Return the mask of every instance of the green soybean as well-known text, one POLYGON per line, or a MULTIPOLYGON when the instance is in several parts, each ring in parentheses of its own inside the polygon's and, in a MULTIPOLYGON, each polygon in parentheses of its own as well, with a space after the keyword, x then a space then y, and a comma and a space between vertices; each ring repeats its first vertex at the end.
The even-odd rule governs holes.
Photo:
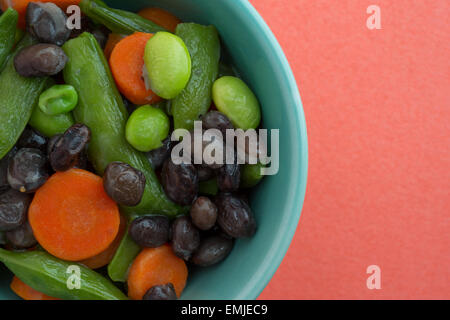
POLYGON ((224 76, 215 81, 212 90, 213 100, 218 110, 225 114, 231 121, 235 127, 245 130, 250 129, 256 129, 259 125, 261 118, 261 114, 259 102, 254 94, 246 84, 239 78, 231 76, 224 76))
POLYGON ((140 107, 133 112, 129 118, 126 125, 126 140, 136 149, 143 152, 147 152, 162 146, 162 142, 167 136, 169 132, 170 126, 169 118, 161 109, 155 108, 149 105, 145 105, 140 107))
POLYGON ((46 114, 36 105, 32 113, 31 117, 29 121, 30 126, 37 130, 42 134, 48 137, 51 137, 55 135, 64 133, 65 131, 75 123, 72 113, 67 113, 56 115, 50 115, 46 114))
POLYGON ((87 16, 96 22, 105 26, 113 32, 120 34, 131 34, 135 32, 155 33, 159 31, 165 31, 166 29, 149 20, 142 17, 135 13, 123 10, 110 8, 103 1, 97 0, 82 0, 79 4, 81 11, 87 16))
POLYGON ((255 163, 257 164, 246 164, 242 166, 241 173, 241 187, 246 188, 250 188, 255 186, 261 181, 264 176, 261 173, 261 169, 265 167, 264 165, 260 163, 255 163))
POLYGON ((110 281, 94 271, 82 265, 75 262, 69 262, 61 260, 43 251, 37 250, 32 251, 14 252, 0 249, 0 259, 6 266, 12 272, 25 283, 36 290, 53 297, 69 300, 127 300, 127 297, 110 281), (79 288, 71 290, 67 287, 73 278, 74 285, 79 279, 79 288))
POLYGON ((36 43, 31 36, 27 35, 18 43, 14 52, 9 56, 4 69, 0 74, 0 160, 14 145, 20 136, 31 116, 33 109, 37 104, 40 93, 44 90, 48 80, 48 77, 40 77, 26 78, 22 77, 16 72, 13 61, 14 54, 23 48, 36 43))
POLYGON ((150 87, 157 95, 166 99, 171 99, 177 96, 185 87, 188 82, 191 75, 191 60, 188 49, 181 38, 168 32, 158 32, 148 41, 145 48, 144 59, 150 82, 150 87))
POLYGON ((48 89, 41 94, 39 98, 39 107, 41 111, 48 115, 57 115, 69 112, 75 108, 78 102, 78 95, 74 87, 70 85, 54 85, 48 89))
POLYGON ((213 83, 217 78, 219 68, 220 50, 220 43, 218 33, 214 26, 205 26, 193 23, 182 23, 177 26, 176 33, 185 43, 191 56, 192 64, 192 75, 186 87, 176 98, 171 101, 170 105, 174 120, 174 129, 181 128, 191 130, 194 126, 194 121, 199 119, 201 115, 205 114, 211 106, 211 91, 213 83))
POLYGON ((16 38, 16 28, 18 19, 18 15, 17 11, 9 7, 0 17, 0 70, 7 58, 15 42, 16 38))

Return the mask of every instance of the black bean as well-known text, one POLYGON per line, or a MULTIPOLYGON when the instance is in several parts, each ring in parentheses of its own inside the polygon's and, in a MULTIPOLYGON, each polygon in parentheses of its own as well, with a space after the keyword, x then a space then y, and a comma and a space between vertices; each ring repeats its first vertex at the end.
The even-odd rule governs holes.
POLYGON ((64 67, 68 59, 66 55, 62 49, 55 45, 41 43, 24 48, 14 57, 14 65, 17 73, 24 77, 34 77, 54 75, 60 72, 64 67))
POLYGON ((105 168, 103 182, 106 193, 116 202, 121 205, 130 206, 136 206, 141 200, 145 189, 146 179, 142 172, 123 162, 112 162, 105 168))
POLYGON ((8 182, 12 188, 21 192, 30 193, 36 191, 39 187, 45 183, 49 176, 46 155, 38 149, 28 148, 21 148, 9 162, 7 174, 8 182))
POLYGON ((59 7, 52 3, 48 3, 30 2, 27 7, 26 12, 26 19, 27 31, 38 39, 41 43, 49 43, 61 46, 68 40, 71 31, 67 28, 66 23, 67 17, 63 11, 59 7))
POLYGON ((213 236, 203 239, 198 250, 194 254, 191 260, 192 263, 199 266, 205 267, 213 265, 223 260, 228 256, 231 251, 233 247, 233 240, 224 237, 218 236, 213 236))
POLYGON ((209 180, 215 176, 216 174, 215 170, 212 169, 203 165, 196 165, 198 176, 198 178, 200 182, 209 180))
POLYGON ((81 158, 82 153, 90 140, 90 130, 85 124, 76 124, 67 129, 66 131, 55 143, 49 155, 51 167, 56 171, 65 171, 77 165, 81 158))
POLYGON ((226 130, 229 129, 234 129, 234 128, 230 120, 222 113, 218 111, 213 110, 205 114, 202 118, 202 124, 204 129, 217 129, 221 131, 224 137, 226 136, 226 130))
POLYGON ((10 159, 15 155, 17 151, 17 147, 13 147, 1 160, 0 158, 0 194, 6 191, 10 188, 10 186, 7 179, 7 172, 10 159))
POLYGON ((190 212, 191 218, 194 225, 201 230, 208 230, 212 228, 215 224, 217 219, 217 208, 215 204, 208 198, 203 196, 199 196, 194 202, 191 207, 190 212))
POLYGON ((132 220, 134 221, 130 224, 129 231, 130 237, 139 245, 143 247, 158 247, 169 241, 169 229, 170 225, 168 217, 163 216, 143 216, 132 220))
POLYGON ((12 189, 11 189, 6 192, 0 195, 0 231, 9 231, 14 229, 20 226, 26 220, 28 208, 33 197, 29 194, 22 193, 12 189))
POLYGON ((218 223, 225 233, 234 238, 251 237, 255 232, 256 228, 256 224, 253 213, 249 205, 238 196, 228 193, 219 193, 215 199, 215 203, 218 209, 218 223))
POLYGON ((230 164, 226 164, 218 170, 217 179, 218 186, 219 190, 226 192, 230 192, 238 190, 240 185, 240 165, 236 163, 230 164))
POLYGON ((174 221, 172 225, 172 240, 172 249, 175 254, 179 257, 185 260, 189 260, 193 252, 197 249, 200 244, 200 236, 199 232, 196 228, 192 223, 189 218, 185 216, 181 216, 174 221))
POLYGON ((161 180, 163 188, 167 196, 174 202, 180 205, 190 205, 197 195, 198 191, 198 177, 196 168, 191 164, 186 164, 182 163, 178 165, 174 164, 170 157, 164 163, 161 174, 161 180))
POLYGON ((144 294, 143 299, 144 300, 177 300, 177 296, 175 290, 175 289, 172 283, 168 283, 168 284, 161 285, 157 285, 152 287, 144 294))
POLYGON ((21 226, 5 233, 7 242, 10 245, 15 249, 26 249, 35 246, 37 242, 34 236, 33 231, 28 221, 27 221, 21 225, 21 226))
POLYGON ((20 148, 35 148, 40 150, 44 152, 46 152, 47 146, 47 138, 46 138, 36 131, 34 129, 27 127, 22 134, 19 139, 16 145, 20 148))
POLYGON ((53 150, 54 147, 56 143, 62 135, 63 134, 59 134, 52 136, 49 140, 47 146, 47 155, 49 156, 53 150))
POLYGON ((164 140, 162 142, 162 146, 147 153, 147 157, 149 160, 154 170, 159 169, 163 164, 166 159, 170 156, 172 148, 172 143, 169 136, 164 140))

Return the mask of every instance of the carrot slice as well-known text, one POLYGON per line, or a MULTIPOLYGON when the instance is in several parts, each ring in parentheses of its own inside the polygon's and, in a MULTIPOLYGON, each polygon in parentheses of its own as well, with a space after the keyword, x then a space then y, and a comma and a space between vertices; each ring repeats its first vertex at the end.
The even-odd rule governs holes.
POLYGON ((127 282, 128 286, 128 294, 130 298, 137 300, 141 300, 144 295, 152 286, 172 283, 175 289, 177 296, 180 297, 186 283, 188 272, 185 262, 174 254, 170 246, 166 244, 157 248, 147 248, 141 251, 132 264, 130 268, 127 282))
POLYGON ((118 233, 116 237, 106 250, 90 258, 84 260, 78 261, 91 269, 97 269, 109 264, 118 248, 125 233, 127 225, 126 219, 120 214, 120 224, 118 233))
POLYGON ((70 170, 53 174, 43 186, 38 189, 29 208, 29 221, 35 236, 40 245, 51 254, 64 260, 79 261, 96 255, 105 250, 114 240, 119 230, 120 218, 118 207, 116 203, 108 197, 103 187, 102 178, 90 172, 79 169, 70 169, 70 170))
POLYGON ((160 8, 154 7, 146 8, 139 11, 137 14, 144 18, 152 21, 157 24, 174 33, 177 26, 181 21, 181 20, 169 12, 160 8))
POLYGON ((71 5, 78 5, 81 0, 38 0, 40 1, 32 0, 0 0, 0 5, 2 10, 5 11, 9 7, 14 8, 19 14, 19 20, 18 24, 20 28, 25 29, 25 15, 27 6, 31 2, 51 2, 53 3, 65 11, 66 11, 67 7, 71 5))
POLYGON ((109 62, 112 73, 119 90, 124 96, 134 104, 139 105, 156 103, 162 99, 149 89, 147 91, 142 75, 144 64, 144 55, 146 43, 153 35, 148 33, 137 32, 124 38, 118 42, 112 51, 109 62))
POLYGON ((109 60, 111 55, 112 51, 117 44, 121 40, 127 36, 125 35, 115 33, 111 33, 108 35, 108 39, 104 49, 104 54, 107 60, 109 60))
POLYGON ((10 285, 10 287, 14 293, 15 293, 20 297, 25 300, 60 300, 60 299, 52 297, 51 297, 32 288, 20 280, 18 277, 14 276, 12 281, 10 285))

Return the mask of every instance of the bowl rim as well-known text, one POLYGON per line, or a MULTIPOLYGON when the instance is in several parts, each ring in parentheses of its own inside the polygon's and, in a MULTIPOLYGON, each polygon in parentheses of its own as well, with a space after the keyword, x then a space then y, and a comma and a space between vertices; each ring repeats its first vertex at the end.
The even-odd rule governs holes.
POLYGON ((283 231, 283 238, 270 262, 261 267, 259 271, 263 274, 258 278, 252 278, 251 283, 246 286, 250 290, 245 290, 235 299, 254 299, 258 298, 273 276, 280 265, 291 243, 297 228, 303 206, 306 191, 308 164, 308 144, 306 124, 303 107, 297 83, 287 59, 280 45, 272 31, 258 12, 248 0, 235 1, 239 11, 241 9, 245 16, 249 17, 256 26, 262 31, 261 35, 274 51, 276 60, 275 63, 281 67, 281 74, 284 79, 283 86, 286 86, 291 95, 288 99, 292 101, 294 105, 293 111, 299 126, 297 129, 297 136, 300 140, 299 152, 300 156, 298 160, 301 164, 299 167, 299 174, 297 181, 294 185, 296 197, 293 201, 297 203, 291 206, 296 209, 291 211, 288 217, 289 222, 283 231))

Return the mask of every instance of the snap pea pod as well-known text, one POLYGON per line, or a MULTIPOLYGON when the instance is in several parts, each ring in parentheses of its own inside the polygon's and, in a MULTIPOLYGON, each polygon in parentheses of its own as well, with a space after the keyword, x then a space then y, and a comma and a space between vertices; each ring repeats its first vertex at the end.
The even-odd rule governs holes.
POLYGON ((15 42, 16 36, 16 28, 18 19, 18 15, 17 11, 9 7, 0 17, 0 70, 8 56, 9 53, 13 46, 15 42))
POLYGON ((166 29, 134 13, 118 9, 109 8, 102 0, 82 0, 79 5, 83 13, 98 23, 104 25, 114 33, 125 34, 130 34, 136 31, 150 33, 155 33, 159 31, 167 31, 166 29))
MULTIPOLYGON (((113 281, 124 282, 127 280, 127 274, 130 266, 133 261, 140 251, 140 247, 132 240, 128 233, 128 227, 126 232, 113 258, 108 266, 108 275, 113 281)), ((128 219, 130 223, 136 216, 132 215, 129 215, 128 219)))
POLYGON ((121 209, 127 213, 142 214, 149 214, 154 213, 174 216, 182 212, 183 208, 170 201, 165 194, 145 155, 131 147, 125 139, 125 129, 127 114, 123 101, 116 87, 102 51, 93 35, 84 32, 82 35, 65 43, 63 48, 69 59, 64 69, 64 78, 66 83, 72 85, 78 93, 79 98, 77 107, 73 111, 75 120, 88 126, 91 131, 91 138, 88 150, 89 158, 98 173, 102 174, 107 165, 114 161, 122 161, 141 171, 146 176, 146 185, 141 202, 136 207, 125 207, 121 209))
POLYGON ((14 53, 10 55, 4 69, 0 75, 0 159, 13 147, 29 120, 34 107, 37 103, 40 93, 44 90, 48 77, 43 77, 24 78, 16 72, 13 61, 14 54, 23 48, 31 45, 36 42, 27 34, 17 45, 14 53))
POLYGON ((8 251, 4 249, 0 249, 0 261, 4 263, 6 267, 25 283, 36 290, 53 297, 69 300, 127 300, 127 297, 110 281, 94 271, 80 264, 61 260, 43 251, 38 250, 19 252, 8 251), (79 286, 70 290, 68 284, 73 278, 69 279, 72 275, 76 276, 79 275, 79 286))
POLYGON ((186 45, 191 56, 192 70, 191 77, 187 85, 179 95, 171 101, 171 109, 174 119, 174 125, 175 129, 180 128, 191 130, 194 125, 194 121, 199 119, 201 115, 207 112, 211 104, 212 96, 211 92, 213 83, 217 78, 218 74, 220 54, 220 43, 217 31, 214 26, 204 26, 193 23, 180 23, 176 29, 176 35, 180 37, 186 45))

